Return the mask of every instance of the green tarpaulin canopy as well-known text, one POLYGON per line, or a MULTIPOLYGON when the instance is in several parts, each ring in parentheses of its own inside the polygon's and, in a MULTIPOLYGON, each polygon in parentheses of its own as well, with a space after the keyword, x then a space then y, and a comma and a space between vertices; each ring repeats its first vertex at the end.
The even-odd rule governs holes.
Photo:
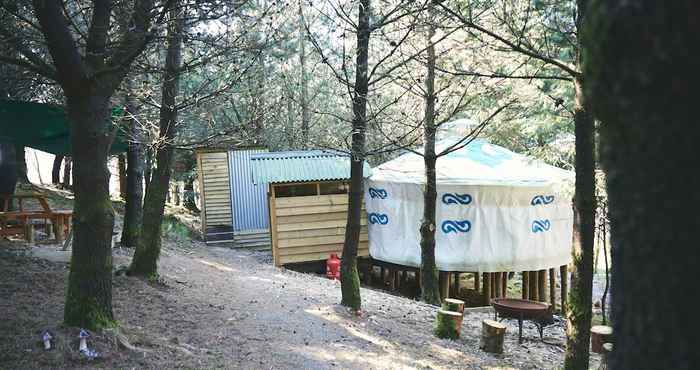
MULTIPOLYGON (((54 154, 65 155, 71 155, 70 124, 64 108, 54 105, 30 102, 0 100, 0 142, 6 142, 20 144, 54 154)), ((127 145, 121 136, 117 135, 110 151, 114 154, 126 151, 127 145)), ((114 119, 121 114, 122 109, 113 109, 112 118, 114 119)))

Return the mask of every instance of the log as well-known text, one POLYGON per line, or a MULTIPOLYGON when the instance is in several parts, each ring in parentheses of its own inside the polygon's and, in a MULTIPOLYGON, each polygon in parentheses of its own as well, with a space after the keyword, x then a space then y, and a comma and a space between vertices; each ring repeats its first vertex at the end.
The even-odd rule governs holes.
POLYGON ((494 273, 494 280, 492 281, 494 288, 494 297, 498 298, 502 297, 502 290, 501 292, 502 286, 502 281, 501 283, 502 278, 502 274, 501 272, 498 272, 494 273))
POLYGON ((502 272, 503 276, 501 281, 502 283, 502 297, 507 297, 508 277, 508 272, 502 272))
POLYGON ((607 343, 612 342, 612 327, 604 325, 598 325, 591 328, 591 351, 599 354, 603 353, 603 344, 607 343))
POLYGON ((490 273, 483 273, 483 283, 482 288, 483 286, 482 292, 484 299, 484 304, 486 305, 490 305, 491 291, 490 284, 491 282, 490 277, 490 273))
POLYGON ((463 317, 462 313, 440 309, 439 308, 437 315, 434 333, 438 338, 447 339, 459 339, 463 317))
POLYGON ((563 264, 560 268, 561 293, 561 312, 566 313, 566 304, 568 297, 568 266, 563 264))
POLYGON ((550 268, 549 271, 549 298, 550 304, 553 311, 556 307, 556 273, 554 268, 550 268))
POLYGON ((521 272, 522 278, 522 289, 521 287, 522 293, 522 299, 528 299, 529 297, 528 289, 529 287, 529 272, 525 271, 521 272))
POLYGON ((465 302, 461 300, 452 298, 447 298, 443 301, 442 308, 443 310, 448 311, 458 312, 463 314, 464 310, 465 302))
POLYGON ((538 271, 538 295, 539 301, 543 302, 547 302, 546 291, 547 273, 544 269, 538 271))
POLYGON ((539 300, 538 295, 538 276, 537 271, 530 271, 528 272, 529 276, 529 299, 532 300, 537 301, 539 300))
POLYGON ((487 319, 482 321, 482 329, 480 347, 483 351, 491 353, 503 353, 503 348, 506 325, 503 324, 496 321, 487 319))

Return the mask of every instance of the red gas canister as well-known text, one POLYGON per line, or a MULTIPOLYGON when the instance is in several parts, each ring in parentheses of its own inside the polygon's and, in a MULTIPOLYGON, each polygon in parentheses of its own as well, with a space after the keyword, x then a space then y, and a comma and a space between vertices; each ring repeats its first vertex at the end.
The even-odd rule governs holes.
POLYGON ((329 279, 340 279, 340 260, 335 253, 332 253, 329 258, 326 262, 326 274, 329 279))

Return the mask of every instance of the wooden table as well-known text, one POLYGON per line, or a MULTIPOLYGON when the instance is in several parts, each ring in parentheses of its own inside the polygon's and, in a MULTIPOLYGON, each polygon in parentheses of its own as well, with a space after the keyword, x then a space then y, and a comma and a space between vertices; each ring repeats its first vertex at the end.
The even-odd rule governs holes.
POLYGON ((0 203, 5 211, 0 212, 0 235, 11 235, 25 233, 25 239, 31 241, 32 237, 33 227, 30 220, 40 219, 50 220, 53 226, 55 235, 58 242, 62 241, 66 232, 70 230, 72 214, 72 210, 51 210, 45 195, 38 193, 17 193, 19 194, 0 195, 0 203), (23 202, 30 199, 36 199, 41 206, 41 210, 25 210, 23 202), (7 211, 15 198, 16 199, 19 210, 7 211), (17 220, 19 225, 12 227, 6 223, 11 220, 17 220))

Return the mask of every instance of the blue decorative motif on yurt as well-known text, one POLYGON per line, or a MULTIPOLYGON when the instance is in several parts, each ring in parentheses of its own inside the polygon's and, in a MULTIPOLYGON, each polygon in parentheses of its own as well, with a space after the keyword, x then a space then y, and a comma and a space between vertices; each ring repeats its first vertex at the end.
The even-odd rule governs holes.
POLYGON ((389 220, 388 216, 386 214, 374 213, 369 213, 368 216, 370 224, 377 224, 384 225, 388 224, 389 220))
POLYGON ((477 139, 467 145, 462 149, 452 153, 451 156, 456 157, 465 157, 489 167, 494 167, 504 162, 513 158, 512 153, 506 149, 494 145, 490 145, 487 141, 477 139))
POLYGON ((452 233, 462 233, 469 232, 471 228, 471 223, 467 220, 447 220, 442 222, 441 228, 444 234, 452 233))
POLYGON ((551 224, 549 220, 545 219, 546 220, 537 220, 533 221, 532 226, 532 232, 535 233, 549 231, 551 226, 551 224))
POLYGON ((446 193, 442 197, 442 202, 447 205, 452 204, 459 204, 466 205, 472 203, 472 198, 470 194, 446 193))
POLYGON ((546 195, 548 196, 542 195, 536 195, 536 196, 532 198, 531 203, 532 206, 541 205, 546 205, 552 203, 554 200, 554 195, 546 195))
POLYGON ((388 194, 386 190, 380 188, 376 188, 370 187, 368 191, 369 191, 370 198, 374 199, 376 198, 383 199, 387 198, 388 194))

